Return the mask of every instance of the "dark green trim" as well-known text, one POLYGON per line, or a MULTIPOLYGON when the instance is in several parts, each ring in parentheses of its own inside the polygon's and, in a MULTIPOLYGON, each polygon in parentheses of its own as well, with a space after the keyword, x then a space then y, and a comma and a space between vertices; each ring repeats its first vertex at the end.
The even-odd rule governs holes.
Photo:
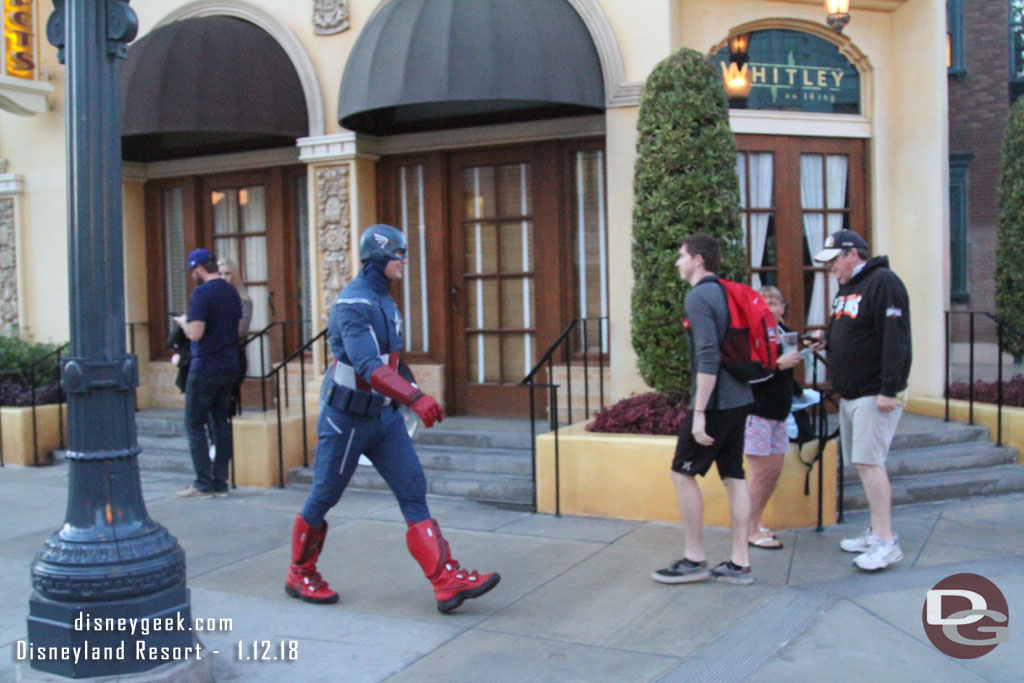
POLYGON ((949 189, 950 205, 950 231, 951 285, 950 298, 952 302, 963 303, 969 300, 967 281, 968 184, 967 180, 969 164, 973 156, 973 153, 955 153, 950 155, 950 185, 949 189))

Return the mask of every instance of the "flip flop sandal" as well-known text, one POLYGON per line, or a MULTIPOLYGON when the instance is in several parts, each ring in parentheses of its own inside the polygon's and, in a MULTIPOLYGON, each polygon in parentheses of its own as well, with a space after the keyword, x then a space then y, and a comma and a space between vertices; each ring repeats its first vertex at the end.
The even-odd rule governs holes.
POLYGON ((783 544, 778 539, 773 536, 759 539, 756 541, 748 541, 750 546, 766 549, 783 549, 783 544))

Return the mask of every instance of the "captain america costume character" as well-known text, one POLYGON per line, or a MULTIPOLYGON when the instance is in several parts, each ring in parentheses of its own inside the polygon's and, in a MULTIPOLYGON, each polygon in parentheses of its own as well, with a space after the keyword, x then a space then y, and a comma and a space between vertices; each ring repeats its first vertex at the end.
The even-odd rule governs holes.
POLYGON ((399 359, 403 346, 402 315, 389 292, 391 281, 401 279, 407 262, 405 236, 393 226, 378 224, 365 229, 359 246, 363 266, 358 276, 343 289, 332 306, 326 335, 335 359, 325 374, 321 390, 317 432, 319 441, 314 465, 314 485, 302 511, 293 521, 292 556, 284 590, 291 596, 313 603, 335 603, 339 598, 315 568, 329 528, 324 516, 338 501, 354 473, 361 453, 367 457, 393 491, 407 525, 407 547, 433 586, 439 612, 451 612, 465 600, 481 596, 499 583, 500 574, 464 570, 451 556, 450 550, 427 506, 425 476, 397 405, 409 405, 428 429, 443 419, 443 411, 435 399, 419 390, 407 366, 399 359))

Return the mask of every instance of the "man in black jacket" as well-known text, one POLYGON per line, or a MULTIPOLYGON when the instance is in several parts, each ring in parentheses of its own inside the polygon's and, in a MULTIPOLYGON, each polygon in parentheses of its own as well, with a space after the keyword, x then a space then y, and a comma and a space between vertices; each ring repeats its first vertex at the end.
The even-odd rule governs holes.
POLYGON ((868 260, 868 246, 860 236, 850 230, 839 230, 826 240, 824 248, 814 259, 825 263, 841 285, 833 301, 827 335, 815 348, 827 347, 833 387, 840 395, 840 436, 843 455, 855 464, 869 504, 871 526, 857 538, 843 540, 840 545, 844 551, 859 553, 853 562, 859 568, 872 571, 885 568, 901 560, 903 556, 898 537, 891 529, 891 488, 885 465, 885 459, 903 409, 903 400, 911 363, 911 345, 908 295, 902 282, 888 267, 888 257, 880 256, 868 260))

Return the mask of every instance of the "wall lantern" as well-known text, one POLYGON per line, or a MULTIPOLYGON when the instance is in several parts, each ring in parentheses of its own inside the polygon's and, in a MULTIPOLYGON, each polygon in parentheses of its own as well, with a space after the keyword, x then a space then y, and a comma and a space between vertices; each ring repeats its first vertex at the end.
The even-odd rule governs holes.
POLYGON ((749 57, 747 52, 751 34, 745 33, 730 37, 728 41, 730 54, 728 66, 721 64, 724 88, 728 97, 731 101, 744 100, 749 96, 752 86, 748 65, 749 57))
POLYGON ((850 21, 850 16, 849 12, 850 0, 825 0, 825 5, 827 12, 827 23, 831 29, 837 33, 841 33, 844 28, 850 21))

